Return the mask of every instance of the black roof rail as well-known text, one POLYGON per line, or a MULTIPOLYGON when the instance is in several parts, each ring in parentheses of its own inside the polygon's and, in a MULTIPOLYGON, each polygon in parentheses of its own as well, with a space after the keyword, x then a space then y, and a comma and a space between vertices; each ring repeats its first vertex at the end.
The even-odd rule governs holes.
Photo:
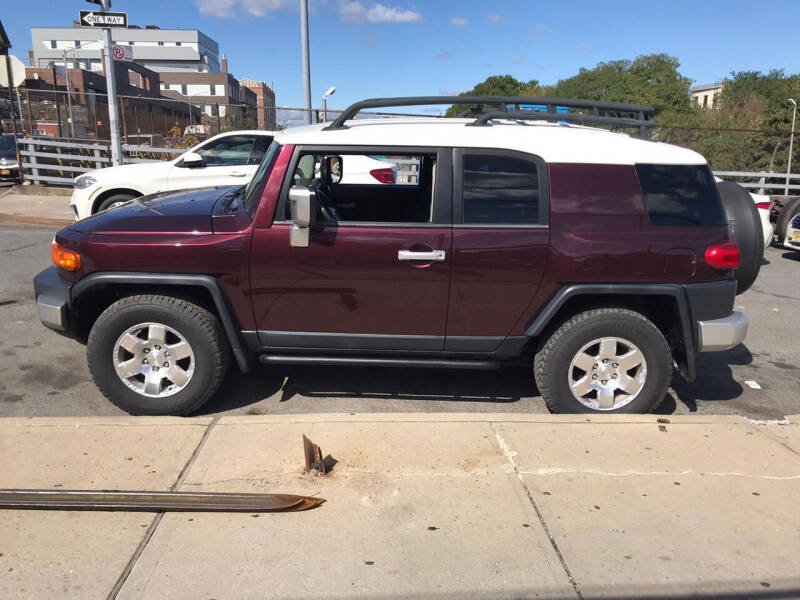
POLYGON ((422 96, 416 97, 374 98, 354 103, 346 109, 328 126, 323 130, 347 129, 345 122, 353 118, 363 109, 408 106, 419 106, 449 104, 473 104, 482 106, 496 105, 497 109, 480 115, 473 124, 484 125, 493 118, 511 118, 523 120, 542 120, 590 123, 590 116, 592 124, 614 125, 628 127, 638 127, 643 136, 648 128, 656 126, 652 119, 655 110, 649 106, 612 102, 603 102, 573 99, 524 97, 514 96, 422 96), (560 107, 588 110, 590 114, 568 113, 560 113, 556 111, 560 107), (531 105, 544 106, 547 111, 521 110, 521 105, 531 105), (515 110, 508 110, 509 105, 514 106, 515 110))

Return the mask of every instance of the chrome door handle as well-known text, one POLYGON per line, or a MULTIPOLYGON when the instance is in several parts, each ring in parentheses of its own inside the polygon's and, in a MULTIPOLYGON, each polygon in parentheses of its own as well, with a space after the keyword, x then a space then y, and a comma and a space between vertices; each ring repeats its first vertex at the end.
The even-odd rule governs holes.
POLYGON ((418 252, 406 250, 400 250, 398 253, 398 261, 415 261, 438 262, 443 262, 445 259, 445 251, 441 250, 436 250, 424 252, 418 252))

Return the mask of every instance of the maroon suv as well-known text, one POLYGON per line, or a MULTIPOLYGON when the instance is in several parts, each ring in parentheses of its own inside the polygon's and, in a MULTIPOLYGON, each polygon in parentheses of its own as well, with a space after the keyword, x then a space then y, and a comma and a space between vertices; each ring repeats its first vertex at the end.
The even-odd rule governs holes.
POLYGON ((167 192, 137 199, 68 226, 57 234, 52 247, 54 266, 35 277, 36 302, 43 324, 86 343, 89 367, 97 386, 114 403, 132 414, 188 414, 210 399, 221 385, 231 354, 242 373, 256 361, 273 364, 402 366, 492 370, 505 362, 527 363, 550 410, 561 412, 646 412, 660 404, 676 366, 688 380, 694 380, 696 353, 729 349, 744 340, 748 318, 733 310, 734 296, 752 283, 760 261, 747 246, 756 236, 752 202, 733 189, 721 194, 703 157, 689 150, 591 126, 632 127, 641 133, 652 126, 649 107, 549 99, 430 97, 371 100, 352 105, 334 123, 280 131, 248 186, 167 192), (471 118, 387 120, 353 119, 365 107, 452 103, 471 104, 471 118), (398 168, 393 183, 379 183, 369 170, 390 162, 398 168), (545 106, 545 111, 520 110, 519 103, 545 106))

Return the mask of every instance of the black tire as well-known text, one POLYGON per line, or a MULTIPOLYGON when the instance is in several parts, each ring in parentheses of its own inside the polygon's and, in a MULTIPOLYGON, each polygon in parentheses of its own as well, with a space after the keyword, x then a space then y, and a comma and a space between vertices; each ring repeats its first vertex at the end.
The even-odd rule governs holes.
POLYGON ((763 231, 759 214, 751 195, 744 187, 732 182, 718 182, 718 187, 728 220, 733 226, 733 240, 737 243, 740 253, 740 266, 735 272, 734 276, 737 282, 737 294, 742 294, 755 282, 760 270, 764 253, 764 244, 763 231))
POLYGON ((115 204, 122 203, 126 202, 136 197, 135 195, 127 193, 117 193, 119 194, 114 194, 103 200, 97 207, 96 212, 100 212, 108 209, 115 204))
POLYGON ((550 411, 554 413, 648 413, 661 403, 671 382, 673 366, 671 351, 663 335, 653 323, 640 313, 624 308, 599 308, 577 314, 555 330, 534 358, 534 373, 536 384, 550 411), (625 339, 636 345, 644 356, 647 367, 647 375, 640 392, 627 404, 616 409, 602 410, 589 407, 578 401, 569 387, 570 363, 583 346, 602 337, 615 337, 625 339))
POLYGON ((796 198, 792 198, 786 202, 780 212, 776 221, 776 233, 779 243, 783 243, 786 237, 786 233, 790 222, 793 216, 800 213, 800 197, 796 198))
POLYGON ((157 295, 135 295, 120 299, 107 308, 95 322, 88 337, 87 348, 88 366, 95 383, 102 393, 114 404, 132 415, 185 415, 193 412, 213 397, 224 379, 229 360, 229 344, 219 321, 216 316, 200 306, 176 297, 157 295), (162 324, 177 331, 188 342, 194 354, 194 372, 185 387, 172 395, 158 398, 144 395, 127 386, 117 374, 114 365, 114 348, 121 335, 130 328, 141 323, 155 323, 162 324))

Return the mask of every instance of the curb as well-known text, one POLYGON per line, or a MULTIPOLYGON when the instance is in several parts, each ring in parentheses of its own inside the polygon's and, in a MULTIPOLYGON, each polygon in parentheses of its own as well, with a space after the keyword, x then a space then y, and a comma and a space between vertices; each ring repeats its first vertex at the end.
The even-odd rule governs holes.
POLYGON ((74 221, 70 220, 41 217, 33 217, 21 215, 9 214, 0 213, 0 223, 7 224, 34 225, 38 225, 64 227, 71 225, 74 221))

